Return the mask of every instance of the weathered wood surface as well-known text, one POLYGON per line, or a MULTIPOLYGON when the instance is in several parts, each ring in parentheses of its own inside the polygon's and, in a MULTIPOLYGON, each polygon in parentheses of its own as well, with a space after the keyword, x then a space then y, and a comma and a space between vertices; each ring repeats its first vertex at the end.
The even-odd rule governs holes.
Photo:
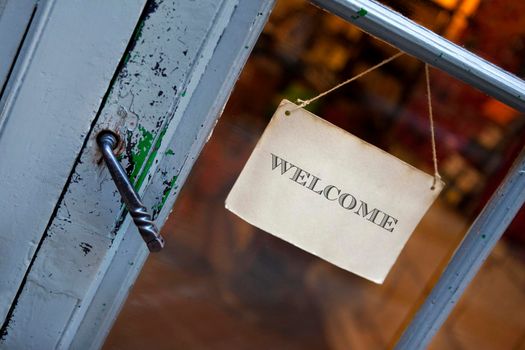
MULTIPOLYGON (((7 325, 7 333, 1 343, 4 348, 68 348, 108 268, 113 265, 113 259, 124 235, 140 237, 125 215, 118 193, 105 167, 99 163, 100 155, 95 144, 95 137, 98 131, 107 128, 118 131, 124 142, 120 158, 140 194, 152 180, 162 159, 177 158, 178 150, 171 148, 169 141, 174 138, 194 93, 238 2, 234 0, 178 1, 164 1, 150 2, 135 34, 133 44, 103 106, 99 117, 89 134, 57 210, 48 228, 7 325), (52 315, 51 323, 46 315, 52 315)), ((145 198, 156 217, 169 199, 177 174, 170 169, 169 173, 161 169, 154 182, 162 183, 163 190, 145 198)), ((136 249, 140 251, 145 248, 140 244, 136 249)))
MULTIPOLYGON (((123 7, 120 1, 101 0, 80 2, 67 0, 49 0, 40 2, 23 49, 9 83, 9 89, 0 102, 0 179, 1 183, 0 198, 0 277, 0 320, 5 320, 48 224, 89 130, 139 17, 145 0, 130 0, 123 7)), ((33 314, 37 314, 39 310, 35 308, 33 314)), ((4 326, 2 333, 8 331, 4 326)))
MULTIPOLYGON (((275 2, 266 0, 241 0, 221 38, 183 115, 166 147, 175 151, 173 155, 168 151, 159 162, 150 183, 144 191, 143 200, 147 206, 156 210, 156 220, 159 227, 166 221, 179 192, 191 169, 196 158, 209 137, 237 79, 270 14, 275 2)), ((137 235, 134 227, 130 226, 126 231, 118 248, 100 284, 71 344, 73 349, 97 349, 102 345, 148 254, 141 238, 137 235)))
POLYGON ((36 0, 0 0, 0 98, 2 90, 8 76, 27 27, 30 21, 33 10, 35 6, 36 0))

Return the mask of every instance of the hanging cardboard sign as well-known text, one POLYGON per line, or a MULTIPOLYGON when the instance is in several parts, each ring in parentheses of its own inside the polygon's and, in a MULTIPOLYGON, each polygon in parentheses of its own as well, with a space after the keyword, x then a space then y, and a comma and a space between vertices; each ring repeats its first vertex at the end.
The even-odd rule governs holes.
POLYGON ((433 177, 407 164, 395 157, 371 145, 288 101, 283 100, 255 148, 226 200, 226 208, 253 225, 326 260, 340 267, 377 283, 382 283, 406 242, 420 220, 443 188, 443 182, 436 183, 436 189, 432 190, 433 177))

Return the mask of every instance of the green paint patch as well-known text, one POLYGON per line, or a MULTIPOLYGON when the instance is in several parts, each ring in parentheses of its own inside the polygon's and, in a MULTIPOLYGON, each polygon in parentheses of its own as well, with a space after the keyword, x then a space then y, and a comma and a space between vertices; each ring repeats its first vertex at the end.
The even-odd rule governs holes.
MULTIPOLYGON (((138 25, 134 32, 134 34, 132 40, 132 44, 128 49, 125 55, 123 62, 125 64, 127 64, 130 59, 131 55, 131 53, 133 50, 135 45, 141 37, 143 34, 143 30, 145 21, 143 19, 138 25)), ((135 53, 134 57, 135 59, 138 53, 135 53)))
POLYGON ((365 17, 368 13, 368 11, 363 8, 359 8, 361 9, 356 12, 356 15, 352 15, 351 18, 355 20, 360 19, 358 18, 365 17))
POLYGON ((128 52, 130 51, 126 52, 123 62, 125 66, 127 64, 130 58, 130 52, 128 52))
POLYGON ((183 98, 186 94, 186 90, 184 90, 181 94, 181 95, 183 98))
POLYGON ((168 149, 165 153, 165 155, 175 155, 174 151, 172 149, 168 149))
POLYGON ((133 52, 133 56, 132 53, 132 51, 128 50, 126 53, 123 62, 125 66, 130 60, 134 62, 138 62, 138 58, 140 55, 140 53, 138 52, 133 52))
POLYGON ((358 11, 358 15, 361 17, 363 17, 367 15, 368 14, 367 10, 366 10, 362 8, 358 11))
MULTIPOLYGON (((141 186, 148 173, 148 172, 152 165, 156 157, 158 150, 160 147, 163 138, 167 130, 167 127, 164 127, 160 132, 154 144, 153 148, 151 148, 151 142, 148 151, 151 149, 148 157, 147 155, 148 152, 146 152, 144 157, 147 157, 146 161, 141 161, 144 165, 143 167, 139 167, 138 171, 142 170, 136 181, 134 183, 134 187, 138 190, 141 186)), ((153 136, 151 140, 153 140, 153 136)), ((135 168, 134 171, 135 173, 135 168)))
MULTIPOLYGON (((132 182, 138 177, 143 165, 148 158, 148 154, 151 148, 154 138, 153 134, 145 129, 141 124, 137 127, 141 134, 137 143, 132 152, 133 172, 129 175, 132 182)), ((137 183, 135 181, 136 188, 138 188, 137 183)))
POLYGON ((144 25, 145 25, 145 21, 143 19, 139 24, 135 31, 133 39, 136 41, 137 41, 142 37, 143 33, 144 25))

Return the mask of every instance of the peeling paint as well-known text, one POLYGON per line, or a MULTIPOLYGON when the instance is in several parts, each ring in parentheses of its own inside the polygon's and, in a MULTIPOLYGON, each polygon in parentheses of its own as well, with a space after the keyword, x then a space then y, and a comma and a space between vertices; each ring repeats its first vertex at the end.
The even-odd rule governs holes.
MULTIPOLYGON (((119 158, 136 188, 140 190, 145 205, 158 211, 156 215, 164 214, 185 174, 178 175, 186 159, 194 160, 192 156, 185 158, 194 136, 183 133, 179 138, 184 144, 184 152, 176 145, 164 145, 167 139, 172 139, 176 129, 171 126, 178 123, 191 100, 180 96, 192 96, 200 79, 215 50, 221 28, 229 23, 234 1, 198 0, 172 1, 149 0, 143 16, 133 18, 134 26, 129 28, 127 38, 138 20, 139 26, 133 36, 134 43, 127 49, 132 52, 121 60, 118 72, 111 82, 111 91, 105 98, 87 145, 92 146, 93 133, 104 128, 111 128, 122 135, 124 151, 119 158), (169 158, 171 162, 165 175, 157 178, 153 170, 159 167, 164 158, 169 158), (190 14, 181 18, 164 16, 168 7, 175 7, 173 15, 190 14), (180 45, 178 38, 183 38, 185 43, 180 45), (157 71, 149 70, 158 64, 157 71), (157 37, 168 31, 168 36, 157 37), (150 20, 142 22, 151 15, 150 20)), ((62 326, 81 320, 91 299, 87 298, 90 283, 106 273, 107 266, 104 262, 110 249, 118 249, 123 235, 115 236, 126 214, 121 210, 121 200, 106 169, 102 167, 93 167, 91 160, 97 158, 97 148, 83 146, 81 157, 75 165, 76 171, 62 200, 67 206, 61 205, 48 231, 52 234, 52 239, 46 239, 35 262, 31 278, 45 284, 48 292, 53 294, 51 299, 63 304, 62 308, 53 311, 53 319, 58 320, 47 328, 42 328, 43 319, 27 319, 15 314, 11 324, 9 341, 19 340, 13 334, 23 334, 20 330, 33 328, 44 329, 49 339, 54 340, 63 331, 62 326), (69 247, 67 252, 68 264, 59 263, 65 246, 69 247), (79 300, 67 305, 70 300, 63 291, 64 287, 79 300), (58 260, 50 267, 49 256, 56 256, 58 260), (53 273, 53 278, 48 278, 49 273, 53 273), (62 244, 66 239, 69 245, 62 244)), ((22 296, 31 297, 37 307, 50 309, 52 305, 32 296, 36 293, 34 288, 24 288, 22 296)), ((68 344, 74 334, 68 333, 60 338, 61 344, 68 344)), ((21 310, 27 303, 22 303, 21 310)))
MULTIPOLYGON (((137 27, 134 32, 133 36, 128 46, 128 49, 126 50, 126 54, 123 60, 123 64, 126 65, 130 59, 131 55, 136 44, 140 39, 142 35, 145 21, 144 18, 141 18, 137 27)), ((113 83, 112 86, 113 88, 113 83)))
POLYGON ((132 152, 132 156, 134 164, 133 172, 130 176, 136 190, 140 189, 141 186, 153 163, 161 144, 163 138, 168 128, 164 127, 159 133, 153 147, 151 147, 153 140, 153 134, 141 129, 141 125, 138 129, 142 132, 142 136, 137 143, 138 150, 137 154, 132 152))
POLYGON ((92 251, 90 250, 94 247, 90 244, 85 242, 81 242, 79 245, 79 246, 84 254, 84 256, 85 256, 92 251))
POLYGON ((172 190, 177 188, 176 186, 174 187, 178 177, 178 175, 174 175, 170 181, 165 181, 166 187, 165 187, 161 198, 159 203, 158 203, 152 207, 153 211, 153 217, 155 218, 161 210, 166 202, 167 199, 172 190))
MULTIPOLYGON (((133 183, 141 171, 142 166, 145 162, 147 158, 153 142, 154 138, 153 134, 145 129, 142 125, 138 125, 138 128, 141 135, 135 146, 132 141, 127 143, 131 149, 131 163, 133 167, 133 171, 131 171, 130 178, 133 183)), ((128 133, 128 141, 131 139, 132 133, 128 133)))
POLYGON ((358 18, 365 17, 368 13, 368 11, 366 9, 362 8, 356 12, 356 15, 352 15, 351 18, 355 20, 360 19, 358 18))

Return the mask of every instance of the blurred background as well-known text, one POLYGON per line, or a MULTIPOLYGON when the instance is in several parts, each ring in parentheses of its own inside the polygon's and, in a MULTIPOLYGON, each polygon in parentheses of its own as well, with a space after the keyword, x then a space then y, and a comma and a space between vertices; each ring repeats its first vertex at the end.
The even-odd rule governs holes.
MULTIPOLYGON (((105 344, 105 349, 384 349, 392 347, 411 317, 430 290, 471 223, 502 179, 525 142, 525 116, 434 68, 430 71, 440 173, 448 186, 417 228, 383 285, 377 285, 331 265, 242 221, 224 208, 224 200, 281 99, 309 98, 393 55, 397 50, 303 0, 280 0, 277 5, 246 66, 211 138, 194 167, 163 230, 168 243, 164 251, 150 256, 105 344)), ((423 64, 408 56, 403 56, 310 105, 310 110, 342 128, 429 173, 433 172, 423 64)), ((525 214, 523 208, 432 343, 430 349, 525 349, 525 214)), ((525 2, 506 0, 382 0, 384 4, 522 78, 525 74, 525 2)))

